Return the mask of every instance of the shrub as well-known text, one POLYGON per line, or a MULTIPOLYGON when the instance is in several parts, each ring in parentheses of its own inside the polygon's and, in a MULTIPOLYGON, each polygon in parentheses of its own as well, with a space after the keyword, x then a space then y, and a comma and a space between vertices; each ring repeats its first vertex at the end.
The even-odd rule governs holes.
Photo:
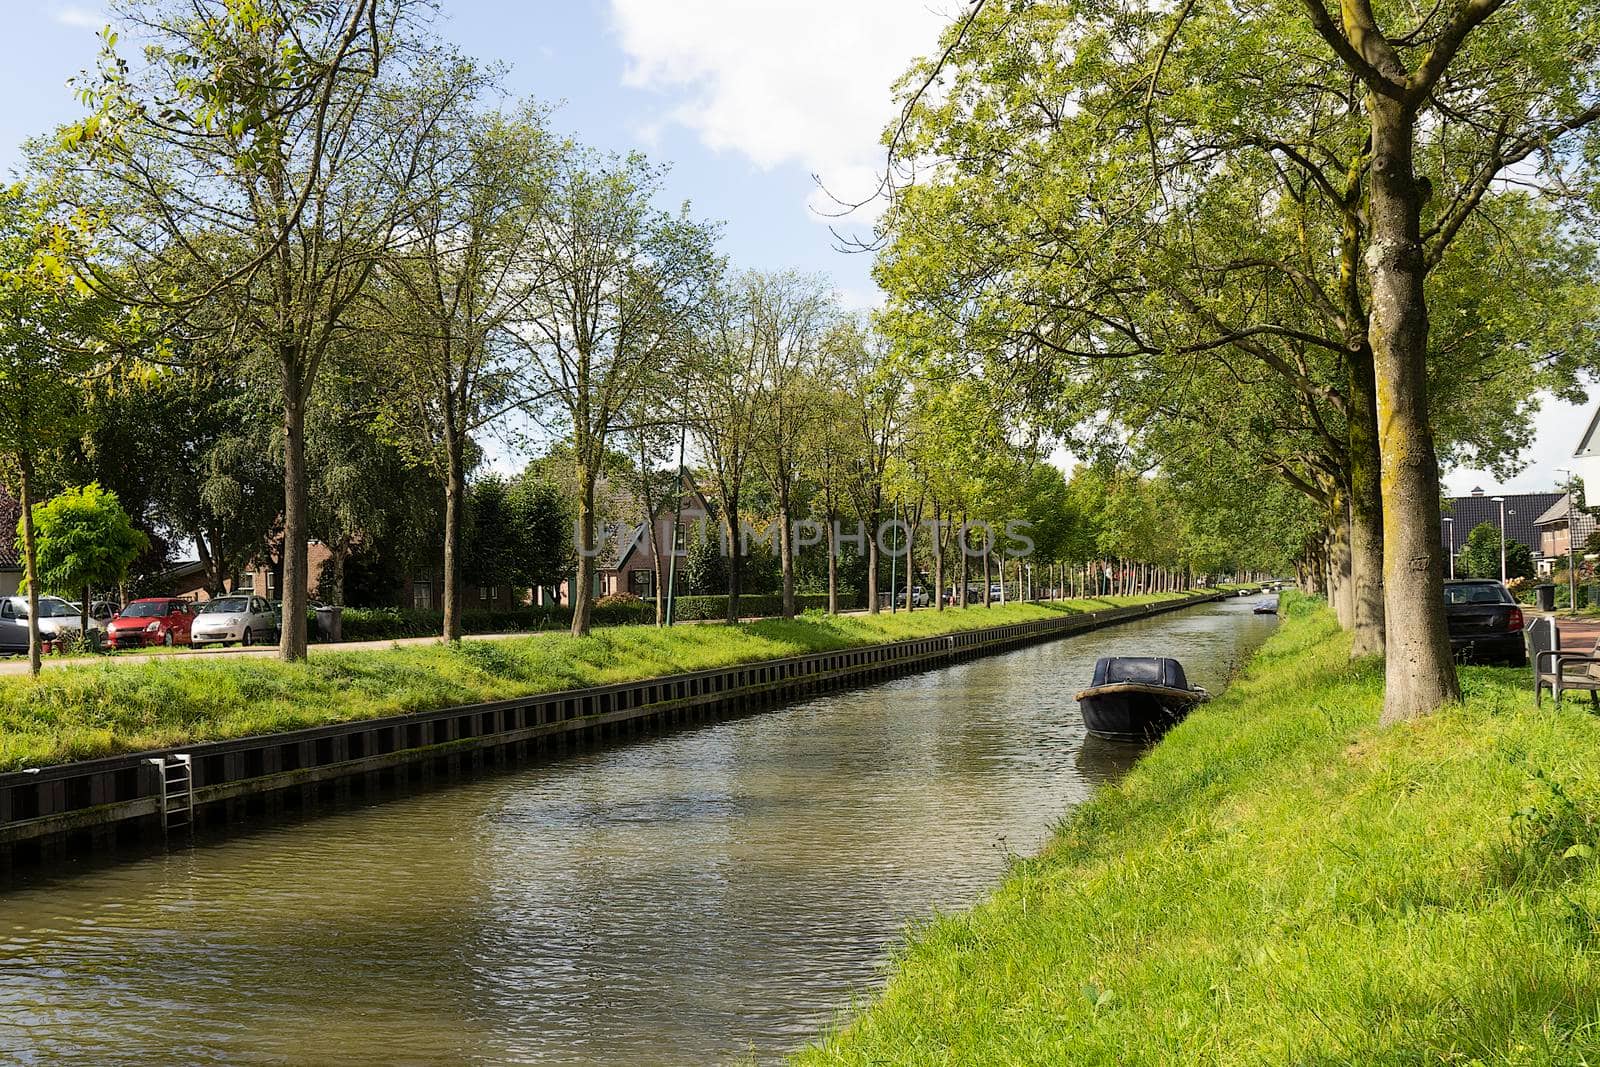
MULTIPOLYGON (((343 614, 342 635, 346 641, 388 640, 439 635, 443 628, 443 611, 388 608, 346 608, 343 614)), ((535 631, 561 628, 570 624, 570 611, 564 608, 544 607, 525 607, 508 610, 467 610, 462 615, 462 632, 470 634, 535 631)))
MULTIPOLYGON (((675 600, 674 619, 685 621, 708 620, 721 620, 726 618, 728 598, 725 594, 724 595, 680 596, 675 600)), ((740 596, 740 617, 772 617, 782 615, 782 596, 777 594, 757 594, 740 596)), ((813 610, 826 611, 828 604, 827 593, 815 594, 796 594, 795 603, 797 613, 813 610)), ((855 606, 848 597, 841 597, 841 607, 848 609, 855 606)))

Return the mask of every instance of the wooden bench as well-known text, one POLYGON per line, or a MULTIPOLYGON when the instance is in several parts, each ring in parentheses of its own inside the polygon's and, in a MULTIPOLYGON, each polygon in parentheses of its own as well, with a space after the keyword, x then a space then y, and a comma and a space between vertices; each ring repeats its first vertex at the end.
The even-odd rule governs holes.
POLYGON ((1553 617, 1535 618, 1525 632, 1529 655, 1534 670, 1536 705, 1542 705, 1543 691, 1547 686, 1558 704, 1564 691, 1588 692, 1593 705, 1600 706, 1600 639, 1588 653, 1561 652, 1559 627, 1553 617))

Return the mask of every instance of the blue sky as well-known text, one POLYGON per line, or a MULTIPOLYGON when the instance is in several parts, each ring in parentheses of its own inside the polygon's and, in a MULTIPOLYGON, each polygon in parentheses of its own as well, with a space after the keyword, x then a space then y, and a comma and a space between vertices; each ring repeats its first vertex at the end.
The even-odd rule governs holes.
MULTIPOLYGON (((555 124, 590 144, 614 150, 641 149, 673 167, 666 192, 672 204, 689 199, 698 214, 725 223, 724 249, 736 266, 766 269, 795 268, 828 274, 848 306, 865 307, 877 302, 868 257, 835 252, 812 173, 817 172, 842 197, 860 197, 869 192, 883 153, 876 140, 893 113, 890 85, 915 57, 929 51, 961 0, 585 0, 443 0, 442 35, 474 57, 509 64, 508 92, 560 104, 555 124)), ((19 163, 21 142, 79 114, 65 81, 95 59, 95 32, 105 21, 99 0, 0 0, 7 35, 0 89, 0 174, 19 163)), ((1542 414, 1527 470, 1504 486, 1516 492, 1550 487, 1587 423, 1588 409, 1550 402, 1542 414)), ((1447 475, 1447 491, 1463 493, 1475 486, 1496 487, 1491 474, 1462 470, 1447 475)))
MULTIPOLYGON (((725 250, 736 265, 767 269, 791 267, 829 274, 848 303, 865 306, 875 300, 867 257, 835 252, 827 226, 810 207, 818 188, 810 175, 820 169, 845 189, 870 189, 871 162, 881 154, 874 141, 890 112, 890 82, 915 56, 932 46, 943 18, 921 0, 882 0, 879 12, 852 15, 853 3, 725 0, 563 3, 544 0, 445 0, 441 34, 471 55, 508 64, 507 91, 559 104, 555 124, 589 143, 616 151, 637 148, 672 166, 666 193, 672 204, 689 199, 698 214, 725 222, 725 250), (796 64, 798 48, 785 46, 808 38, 843 43, 796 64), (861 24, 855 34, 838 30, 842 20, 861 24)), ((79 113, 65 81, 93 61, 104 11, 94 0, 1 0, 10 47, 0 71, 0 170, 9 172, 20 161, 19 143, 79 113)))

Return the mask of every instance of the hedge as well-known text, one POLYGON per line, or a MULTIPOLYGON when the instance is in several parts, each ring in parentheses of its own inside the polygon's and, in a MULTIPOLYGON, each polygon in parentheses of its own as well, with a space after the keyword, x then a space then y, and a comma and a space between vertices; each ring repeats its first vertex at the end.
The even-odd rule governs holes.
MULTIPOLYGON (((443 611, 389 608, 345 608, 342 618, 342 639, 348 641, 390 640, 438 635, 443 629, 443 611)), ((461 623, 465 634, 524 632, 569 628, 571 621, 570 607, 527 607, 508 610, 464 610, 461 623)), ((654 601, 623 601, 597 604, 592 618, 596 626, 651 624, 655 621, 654 601)), ((679 596, 676 601, 675 618, 681 621, 725 620, 727 595, 679 596)), ((740 597, 740 617, 773 617, 782 615, 782 595, 749 594, 740 597)), ((825 594, 796 594, 796 611, 827 610, 829 597, 825 594)), ((840 601, 846 609, 856 606, 849 596, 840 601)), ((316 633, 314 621, 309 629, 313 637, 316 633)))
MULTIPOLYGON (((724 595, 678 596, 674 612, 675 619, 686 621, 726 619, 728 597, 724 595)), ((782 596, 778 594, 747 594, 740 597, 740 617, 773 617, 782 615, 782 596)), ((796 611, 816 610, 826 611, 828 607, 828 595, 823 594, 795 594, 796 611)), ((847 609, 855 606, 848 597, 841 597, 841 606, 847 609)))
MULTIPOLYGON (((347 641, 386 640, 439 635, 443 628, 443 611, 388 608, 345 608, 342 619, 342 638, 347 641)), ((507 610, 468 609, 462 613, 462 630, 468 634, 522 632, 568 628, 571 623, 571 610, 566 607, 530 607, 507 610)), ((654 622, 654 609, 652 604, 609 604, 595 607, 593 619, 596 625, 625 625, 654 622)))

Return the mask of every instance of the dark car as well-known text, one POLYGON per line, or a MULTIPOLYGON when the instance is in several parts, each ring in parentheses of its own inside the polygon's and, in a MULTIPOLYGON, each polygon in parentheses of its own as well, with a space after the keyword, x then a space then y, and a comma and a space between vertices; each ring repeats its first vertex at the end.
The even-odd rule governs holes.
POLYGON ((1527 655, 1523 634, 1525 614, 1505 586, 1496 580, 1458 580, 1446 582, 1444 588, 1447 625, 1453 653, 1460 659, 1472 661, 1499 661, 1514 666, 1526 665, 1527 655))

